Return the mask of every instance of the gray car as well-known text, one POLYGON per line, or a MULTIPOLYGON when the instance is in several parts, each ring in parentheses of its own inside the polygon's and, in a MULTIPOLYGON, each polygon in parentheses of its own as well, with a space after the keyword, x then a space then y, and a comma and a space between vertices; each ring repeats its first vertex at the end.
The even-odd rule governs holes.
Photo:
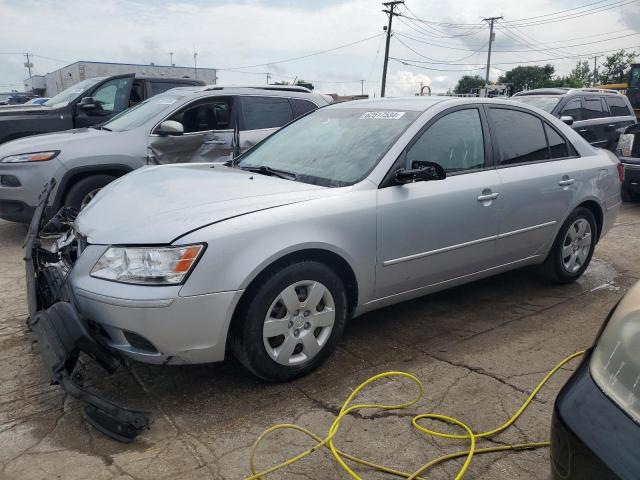
POLYGON ((71 206, 77 209, 84 207, 102 187, 120 176, 145 165, 185 162, 219 162, 228 160, 234 146, 240 151, 244 151, 295 118, 330 103, 331 97, 310 93, 306 88, 291 86, 236 87, 208 86, 190 86, 172 89, 140 103, 98 127, 84 128, 23 138, 0 145, 0 217, 10 221, 29 222, 44 186, 50 178, 56 179, 56 187, 51 196, 48 212, 55 213, 61 206, 71 206), (237 129, 239 140, 233 141, 237 129))
MULTIPOLYGON (((151 364, 180 364, 222 361, 230 351, 255 375, 271 381, 289 380, 314 370, 334 349, 348 319, 382 307, 528 265, 537 265, 555 282, 571 282, 583 275, 597 242, 612 226, 620 203, 620 163, 611 152, 593 147, 560 120, 538 109, 501 100, 474 98, 417 97, 347 102, 320 109, 283 128, 228 165, 193 164, 150 167, 128 174, 105 187, 77 218, 57 219, 73 226, 49 248, 39 239, 27 263, 32 316, 45 325, 57 326, 61 305, 66 305, 65 321, 88 326, 91 340, 112 353, 151 364)), ((77 339, 65 343, 85 346, 77 339)))

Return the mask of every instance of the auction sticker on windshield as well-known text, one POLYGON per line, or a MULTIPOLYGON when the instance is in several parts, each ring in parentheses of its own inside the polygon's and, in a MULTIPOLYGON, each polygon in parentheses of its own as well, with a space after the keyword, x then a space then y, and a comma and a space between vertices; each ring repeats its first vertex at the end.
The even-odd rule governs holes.
POLYGON ((375 112, 365 112, 359 119, 378 119, 393 120, 397 120, 401 118, 406 112, 392 111, 379 111, 375 112))

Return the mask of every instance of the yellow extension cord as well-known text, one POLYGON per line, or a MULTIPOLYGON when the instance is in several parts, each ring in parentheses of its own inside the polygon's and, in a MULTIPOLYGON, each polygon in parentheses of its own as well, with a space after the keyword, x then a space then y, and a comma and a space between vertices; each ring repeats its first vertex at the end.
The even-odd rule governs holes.
POLYGON ((468 449, 439 457, 425 464, 413 473, 405 472, 356 457, 336 448, 333 441, 345 416, 357 410, 368 409, 390 410, 407 408, 417 403, 424 394, 425 388, 421 381, 410 373, 391 371, 382 373, 374 376, 363 382, 349 395, 336 418, 330 426, 327 436, 323 438, 304 428, 294 424, 277 424, 264 431, 256 440, 251 448, 249 461, 252 475, 244 480, 257 480, 267 475, 286 467, 323 448, 329 448, 336 462, 354 479, 361 480, 361 477, 348 466, 344 459, 369 468, 410 480, 425 480, 418 475, 438 464, 460 457, 467 457, 454 480, 463 479, 474 455, 509 450, 535 449, 549 446, 549 441, 480 448, 476 448, 476 440, 484 438, 489 438, 505 430, 515 423, 548 380, 564 365, 575 358, 585 354, 584 350, 570 355, 557 364, 540 382, 512 417, 495 429, 481 433, 474 433, 468 425, 450 416, 428 413, 415 416, 411 423, 418 431, 431 436, 456 440, 466 440, 470 443, 468 449), (317 442, 315 446, 273 467, 258 471, 255 464, 255 453, 261 442, 273 432, 285 429, 302 432, 317 442), (407 402, 395 405, 373 404, 351 404, 355 397, 368 385, 381 379, 392 377, 402 377, 412 381, 418 386, 419 392, 415 398, 407 402), (418 422, 423 419, 439 420, 459 427, 466 432, 462 434, 449 434, 428 429, 418 422))

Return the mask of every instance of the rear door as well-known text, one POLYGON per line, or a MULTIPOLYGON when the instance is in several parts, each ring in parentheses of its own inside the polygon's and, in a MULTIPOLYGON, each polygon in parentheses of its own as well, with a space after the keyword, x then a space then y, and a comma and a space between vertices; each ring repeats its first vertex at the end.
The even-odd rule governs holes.
POLYGON ((503 106, 487 107, 498 173, 501 180, 500 225, 497 247, 505 263, 530 261, 543 254, 554 239, 555 233, 567 215, 582 180, 581 161, 564 136, 545 120, 529 111, 503 106))
POLYGON ((75 104, 74 124, 76 128, 90 126, 103 123, 129 107, 132 93, 132 86, 134 78, 134 74, 130 74, 108 78, 96 86, 83 97, 92 97, 94 101, 92 107, 83 107, 79 102, 75 104))
POLYGON ((636 123, 636 118, 627 101, 622 95, 609 95, 604 97, 604 101, 608 107, 610 114, 609 122, 608 126, 611 128, 608 148, 614 152, 620 133, 628 126, 636 123))
POLYGON ((584 96, 582 99, 582 121, 574 123, 573 128, 591 144, 595 147, 605 148, 609 145, 611 127, 608 127, 609 123, 609 113, 606 105, 599 96, 584 96))
POLYGON ((153 132, 149 139, 149 163, 156 164, 201 162, 223 162, 229 160, 232 148, 233 126, 236 113, 237 98, 232 96, 217 96, 198 100, 185 106, 166 119, 182 123, 184 130, 184 134, 179 136, 161 136, 153 132))
POLYGON ((293 120, 294 116, 292 106, 287 98, 281 97, 255 96, 254 95, 241 97, 240 143, 241 151, 245 151, 283 126, 293 120))

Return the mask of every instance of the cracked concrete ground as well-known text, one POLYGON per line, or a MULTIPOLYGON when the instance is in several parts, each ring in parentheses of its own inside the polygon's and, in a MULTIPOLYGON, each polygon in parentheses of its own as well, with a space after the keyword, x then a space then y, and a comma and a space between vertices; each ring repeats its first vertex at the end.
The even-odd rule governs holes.
MULTIPOLYGON (((251 376, 236 363, 185 367, 149 366, 137 363, 107 378, 89 364, 93 387, 123 404, 154 412, 156 423, 130 446, 111 441, 82 422, 78 403, 55 386, 49 386, 41 359, 24 324, 26 317, 24 274, 20 247, 26 228, 0 220, 0 479, 77 479, 240 479, 249 473, 247 458, 250 446, 263 429, 275 423, 297 423, 323 436, 345 398, 363 380, 381 371, 400 370, 416 374, 427 386, 422 402, 396 415, 374 411, 347 418, 336 440, 338 447, 367 459, 410 471, 434 457, 464 448, 462 443, 425 438, 410 427, 410 417, 417 413, 434 412, 455 416, 479 431, 500 425, 516 410, 546 371, 567 354, 589 346, 608 311, 640 274, 640 205, 625 205, 614 228, 598 246, 593 262, 580 282, 563 286, 549 285, 529 270, 516 271, 371 313, 351 322, 337 351, 319 371, 298 381, 280 385, 265 384, 251 376)), ((549 479, 548 451, 543 450, 477 456, 465 479, 549 479)), ((554 395, 575 367, 575 362, 559 372, 515 426, 484 445, 547 440, 554 395)), ((317 480, 347 478, 322 451, 269 478, 317 480)), ((311 445, 300 433, 274 434, 258 451, 258 466, 267 467, 311 445)), ((378 383, 365 392, 364 399, 395 402, 408 398, 416 391, 405 383, 395 380, 378 383)), ((452 479, 461 463, 451 462, 433 469, 429 478, 452 479)), ((381 474, 365 471, 365 478, 383 478, 381 474)))

